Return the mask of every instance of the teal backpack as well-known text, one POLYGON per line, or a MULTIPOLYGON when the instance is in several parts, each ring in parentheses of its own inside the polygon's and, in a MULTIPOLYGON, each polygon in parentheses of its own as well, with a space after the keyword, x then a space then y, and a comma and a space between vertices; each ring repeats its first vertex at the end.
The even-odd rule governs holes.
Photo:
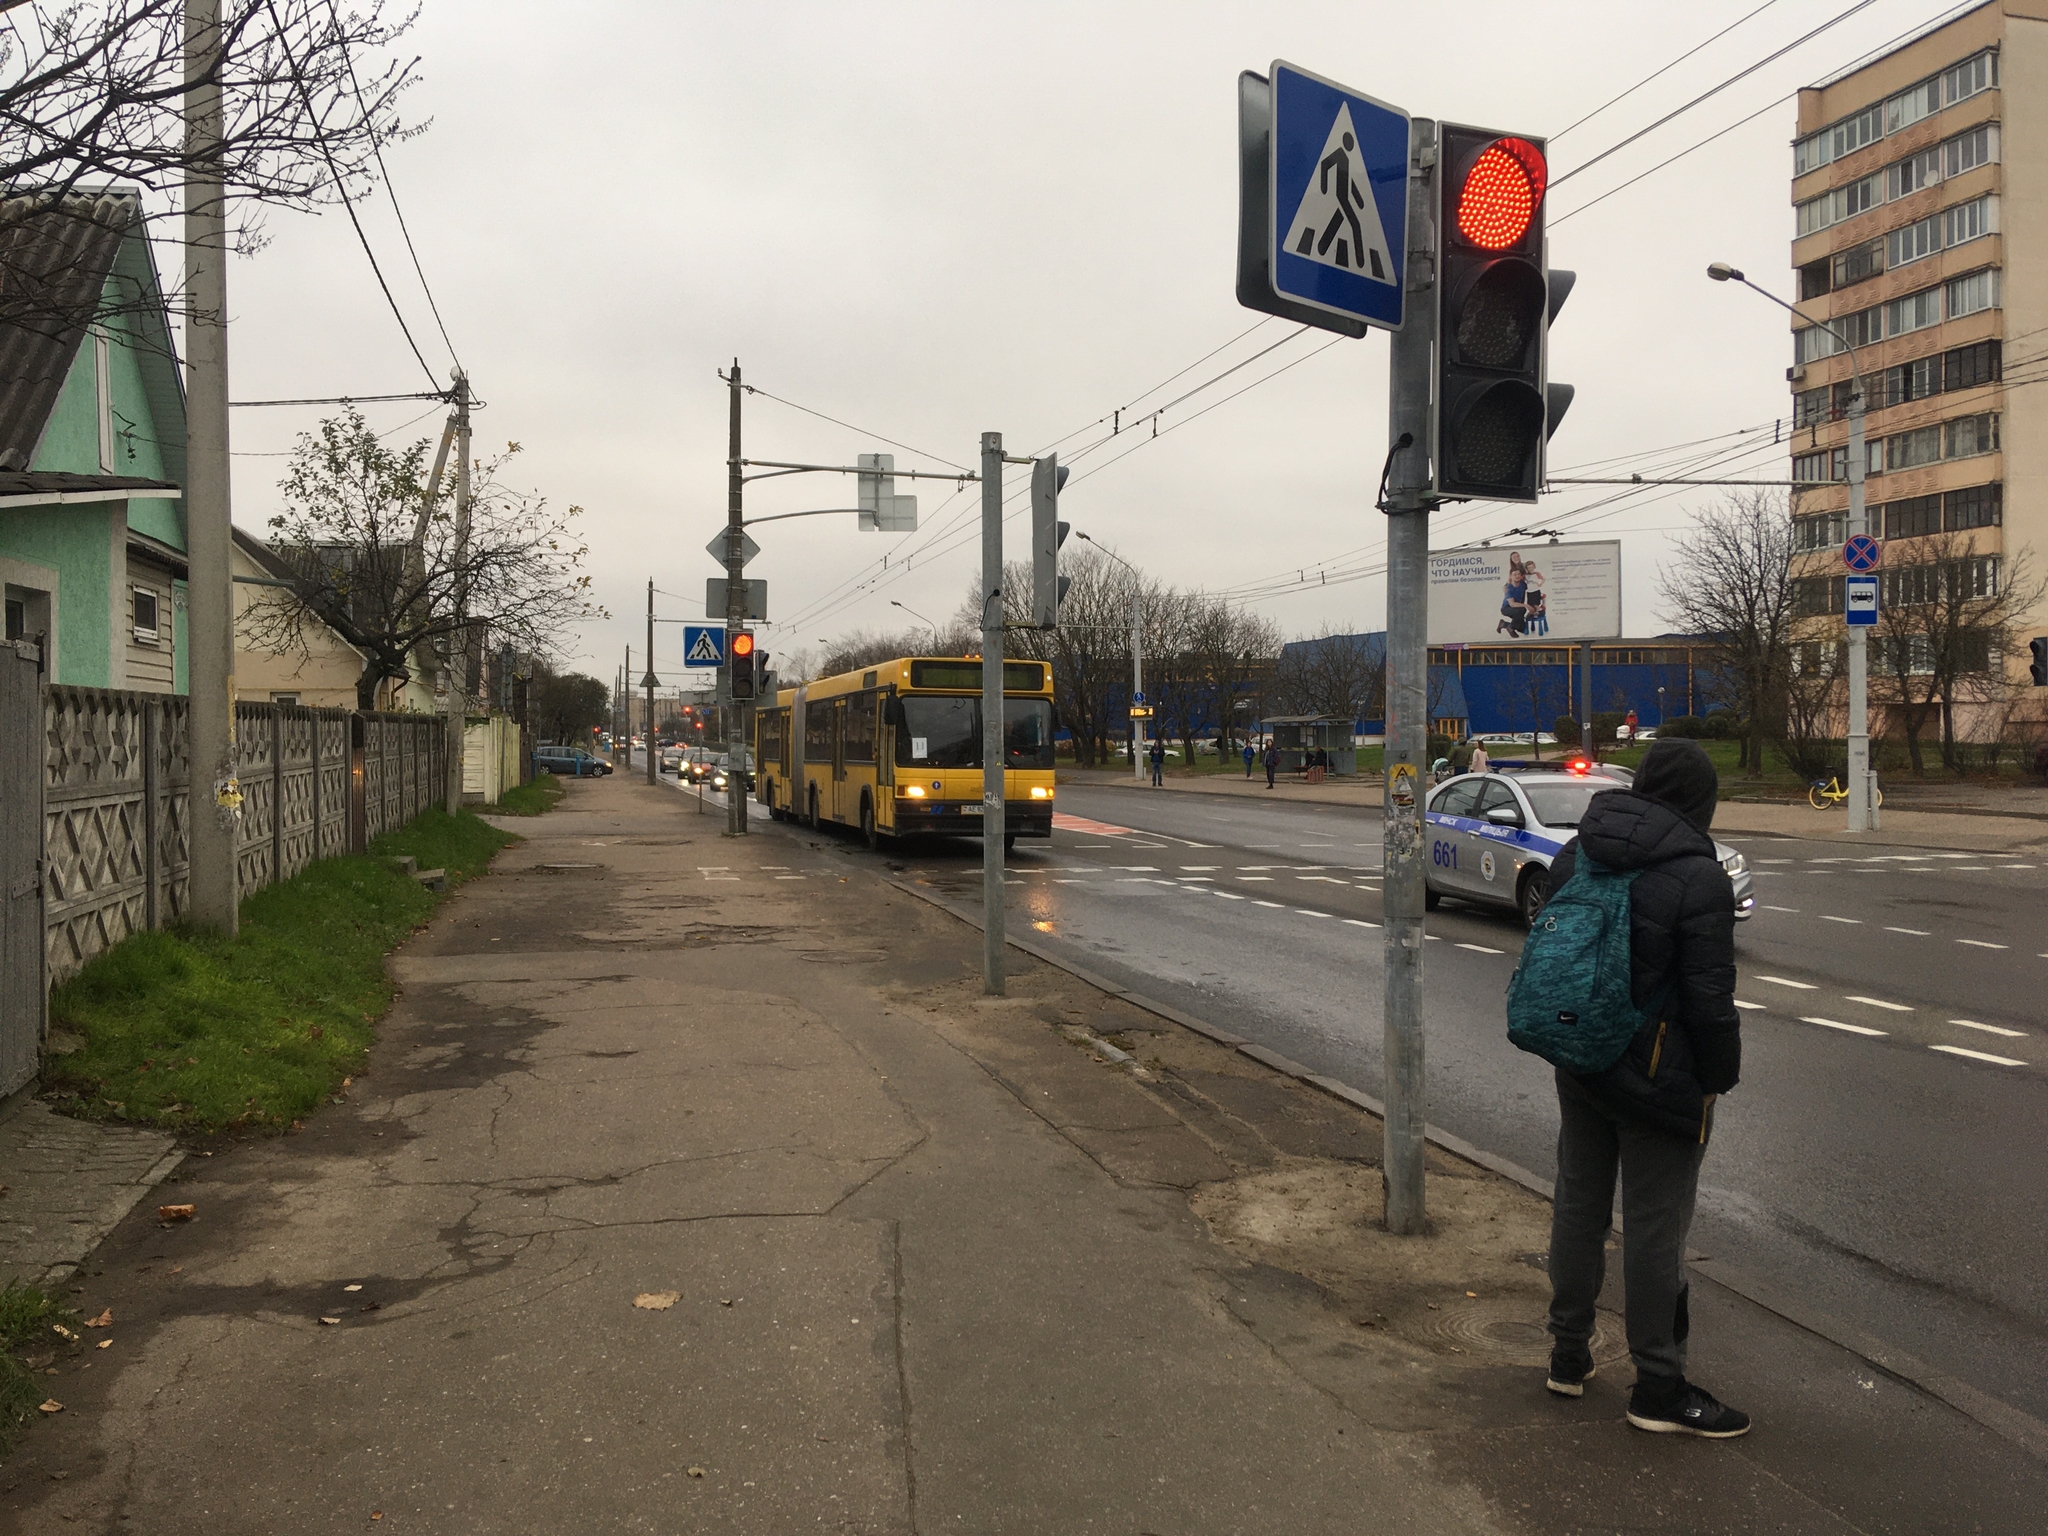
POLYGON ((1507 989, 1508 1036, 1511 1043, 1577 1075, 1598 1074, 1618 1062, 1634 1035, 1662 1007, 1662 995, 1647 1009, 1638 1009, 1631 1000, 1630 890, 1640 870, 1623 872, 1605 869, 1580 848, 1572 875, 1541 910, 1507 989))

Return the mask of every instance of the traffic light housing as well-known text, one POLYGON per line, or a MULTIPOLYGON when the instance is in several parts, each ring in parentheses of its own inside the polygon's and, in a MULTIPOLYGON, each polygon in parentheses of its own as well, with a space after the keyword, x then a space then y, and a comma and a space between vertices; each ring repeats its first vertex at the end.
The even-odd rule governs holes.
POLYGON ((2048 686, 2048 637, 2035 637, 2030 642, 2032 660, 2030 668, 2032 683, 2036 686, 2048 686))
POLYGON ((1547 329, 1571 290, 1575 274, 1547 269, 1544 199, 1549 180, 1544 140, 1446 123, 1441 136, 1436 371, 1431 420, 1432 493, 1438 497, 1534 502, 1544 479, 1544 446, 1570 404, 1571 386, 1548 384, 1547 329))
POLYGON ((755 697, 755 637, 752 632, 741 630, 732 635, 729 647, 729 693, 734 700, 749 700, 755 697))
POLYGON ((1059 605, 1069 584, 1068 579, 1058 576, 1058 550, 1070 531, 1070 524, 1058 519, 1058 497, 1071 471, 1057 462, 1057 454, 1033 460, 1031 489, 1033 578, 1032 626, 1043 630, 1056 628, 1059 605))

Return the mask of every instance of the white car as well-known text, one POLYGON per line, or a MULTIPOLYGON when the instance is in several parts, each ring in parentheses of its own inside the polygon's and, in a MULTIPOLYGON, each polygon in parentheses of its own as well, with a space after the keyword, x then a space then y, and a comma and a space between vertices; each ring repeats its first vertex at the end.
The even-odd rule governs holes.
MULTIPOLYGON (((1576 836, 1579 823, 1593 795, 1616 787, 1617 779, 1583 770, 1573 773, 1460 774, 1435 789, 1426 801, 1425 826, 1431 860, 1425 871, 1426 906, 1434 911, 1444 896, 1516 910, 1526 924, 1532 924, 1550 892, 1549 870, 1553 858, 1576 836)), ((1740 851, 1716 841, 1715 853, 1734 886, 1736 919, 1747 919, 1755 909, 1753 878, 1740 851)))

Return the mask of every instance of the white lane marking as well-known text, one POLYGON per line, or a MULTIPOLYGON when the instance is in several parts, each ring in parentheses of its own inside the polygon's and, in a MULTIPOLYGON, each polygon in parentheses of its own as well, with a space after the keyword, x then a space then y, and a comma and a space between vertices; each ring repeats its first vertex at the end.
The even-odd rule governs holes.
POLYGON ((2005 950, 2010 947, 2004 944, 1966 939, 1956 939, 1958 944, 1995 950, 2005 950))
POLYGON ((1239 872, 1245 872, 1264 871, 1282 867, 1282 866, 1262 865, 1264 866, 1238 866, 1239 872))
POLYGON ((1293 909, 1300 915, 1310 916, 1314 918, 1329 918, 1332 914, 1309 909, 1293 909))
POLYGON ((1112 883, 1148 884, 1153 883, 1145 876, 1125 876, 1116 878, 1112 883))
POLYGON ((1930 931, 1913 929, 1901 927, 1887 927, 1884 931, 1915 936, 1931 936, 1930 931))
POLYGON ((1791 864, 1797 861, 1790 859, 1757 859, 1750 861, 1755 864, 1766 865, 1782 865, 1791 864))
POLYGON ((1911 1006, 1865 996, 1849 995, 1846 1000, 1891 1011, 1906 1012, 1915 1011, 1911 1006))
POLYGON ((1139 872, 1154 873, 1158 872, 1158 866, 1113 866, 1112 867, 1135 873, 1139 872))
POLYGON ((1301 881, 1317 881, 1342 885, 1349 883, 1342 879, 1326 875, 1300 875, 1295 877, 1301 881))
POLYGON ((1281 908, 1284 904, 1265 900, 1256 900, 1255 904, 1263 907, 1276 909, 1281 908))
POLYGON ((1213 892, 1222 899, 1237 900, 1243 900, 1248 898, 1241 895, 1220 890, 1213 892))
POLYGON ((1990 866, 1982 866, 1956 865, 1950 866, 1953 872, 1988 872, 1990 866))
POLYGON ((1081 843, 1074 845, 1078 848, 1096 849, 1111 848, 1118 846, 1113 843, 1081 843))
POLYGON ((1368 928, 1377 928, 1381 925, 1366 920, 1350 919, 1343 920, 1346 925, 1357 926, 1368 928))
POLYGON ((1240 877, 1244 883, 1271 883, 1275 877, 1270 876, 1257 875, 1240 877))
POLYGON ((1180 870, 1191 872, 1215 871, 1221 868, 1221 866, 1208 865, 1202 866, 1185 866, 1180 866, 1180 870))
POLYGON ((1766 905, 1765 909, 1779 912, 1797 914, 1800 909, 1774 905, 1766 905))
POLYGON ((1969 857, 1969 854, 1957 852, 1945 852, 1927 855, 1926 857, 1944 859, 1959 859, 1969 857))
POLYGON ((1928 1047, 1932 1050, 1985 1063, 2003 1066, 2026 1066, 2026 1061, 2003 1057, 1956 1046, 1936 1044, 1928 1047))
POLYGON ((1844 917, 1822 914, 1822 920, 1851 925, 1861 925, 1862 920, 1844 917))
POLYGON ((798 881, 808 878, 803 875, 778 875, 773 878, 780 881, 789 881, 793 880, 798 881))
POLYGON ((1053 883, 1071 884, 1080 883, 1087 883, 1086 881, 1074 878, 1062 878, 1055 879, 1053 883))
POLYGON ((764 871, 780 871, 789 869, 791 866, 781 866, 758 866, 764 871))
POLYGON ((2036 867, 2033 863, 2013 863, 1997 866, 2001 869, 2032 869, 2036 867))
POLYGON ((1803 1022, 1864 1036, 1879 1037, 1887 1035, 1886 1031, 1815 1016, 1802 1017, 1803 1022))
POLYGON ((1761 981, 1801 990, 1816 990, 1815 985, 1770 975, 1759 975, 1755 979, 1761 981))
POLYGON ((1169 846, 1165 843, 1145 842, 1128 842, 1124 846, 1131 848, 1164 848, 1169 846))
POLYGON ((2026 1032, 2019 1030, 1987 1024, 1962 1018, 1952 1018, 1946 1022, 1954 1025, 2009 1038, 2025 1038, 2026 1032))
POLYGON ((1737 999, 1734 1004, 1738 1009, 1751 1010, 1762 1010, 1766 1006, 1761 1004, 1737 999))
POLYGON ((1440 936, 1435 934, 1425 934, 1425 939, 1429 942, 1441 942, 1440 936))
POLYGON ((1468 942, 1458 942, 1455 947, 1484 954, 1495 955, 1504 954, 1503 950, 1468 942))
POLYGON ((1179 878, 1183 884, 1190 884, 1211 883, 1215 877, 1204 875, 1184 875, 1179 878))

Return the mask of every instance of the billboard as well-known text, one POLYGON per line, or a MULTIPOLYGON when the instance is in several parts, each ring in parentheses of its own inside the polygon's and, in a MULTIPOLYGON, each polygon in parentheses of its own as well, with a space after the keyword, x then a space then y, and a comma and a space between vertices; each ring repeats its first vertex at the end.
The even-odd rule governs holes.
POLYGON ((1621 635, 1621 550, 1619 540, 1570 544, 1512 544, 1431 552, 1429 559, 1428 643, 1433 646, 1613 639, 1621 635))

